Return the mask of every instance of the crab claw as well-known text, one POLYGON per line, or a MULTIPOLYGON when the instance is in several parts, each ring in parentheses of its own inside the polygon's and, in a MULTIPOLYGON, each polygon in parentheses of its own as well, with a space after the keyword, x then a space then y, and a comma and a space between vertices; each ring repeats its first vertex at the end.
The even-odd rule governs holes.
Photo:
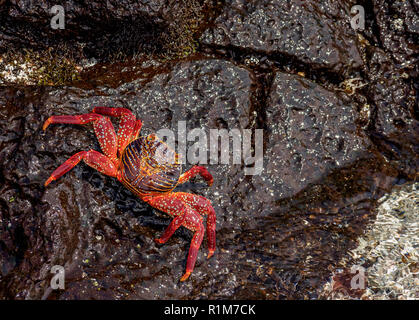
POLYGON ((182 282, 188 279, 191 273, 191 271, 186 271, 184 275, 181 277, 180 281, 182 282))

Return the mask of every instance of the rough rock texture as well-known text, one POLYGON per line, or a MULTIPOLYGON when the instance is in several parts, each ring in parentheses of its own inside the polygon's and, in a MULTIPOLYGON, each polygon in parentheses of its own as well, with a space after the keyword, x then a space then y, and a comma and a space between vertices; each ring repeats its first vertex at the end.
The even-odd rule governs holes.
POLYGON ((269 129, 266 147, 266 176, 272 183, 271 190, 280 198, 291 196, 309 185, 314 180, 319 179, 333 169, 349 165, 364 157, 368 157, 369 140, 365 134, 357 130, 357 117, 356 106, 347 95, 327 90, 317 84, 298 76, 279 73, 275 76, 266 110, 266 124, 269 129), (276 161, 269 161, 275 157, 276 161))
MULTIPOLYGON (((0 46, 4 51, 11 44, 17 47, 37 47, 44 48, 61 41, 70 42, 69 46, 73 46, 78 42, 85 42, 87 50, 97 48, 102 54, 105 48, 88 42, 90 32, 99 35, 96 43, 106 45, 113 48, 117 47, 125 28, 139 28, 140 32, 136 33, 144 41, 138 41, 142 43, 150 43, 158 37, 154 36, 163 30, 162 20, 157 21, 157 13, 161 5, 157 3, 156 7, 144 5, 137 1, 125 1, 117 5, 119 10, 115 10, 115 4, 109 3, 109 7, 103 5, 102 1, 68 1, 63 4, 65 12, 65 29, 53 30, 49 24, 54 15, 49 10, 58 3, 51 1, 35 2, 7 1, 2 6, 2 20, 0 46), (136 11, 136 16, 131 13, 131 9, 136 11), (28 33, 28 23, 32 27, 28 33)), ((132 39, 131 44, 135 42, 141 39, 132 39)))
POLYGON ((419 19, 418 15, 419 5, 416 1, 394 1, 390 2, 382 0, 373 1, 375 18, 379 29, 379 40, 385 50, 390 52, 395 60, 405 68, 413 68, 418 56, 419 42, 418 44, 419 26, 419 19))
POLYGON ((269 55, 278 54, 297 59, 304 63, 308 63, 313 67, 330 69, 342 73, 349 73, 355 69, 359 69, 363 62, 357 45, 356 34, 350 27, 350 22, 348 18, 348 13, 352 5, 357 4, 353 1, 268 1, 257 1, 229 0, 223 13, 216 19, 214 27, 207 30, 202 37, 203 44, 222 46, 232 46, 259 51, 269 55))
POLYGON ((419 126, 417 114, 418 100, 415 91, 413 87, 415 71, 411 70, 408 74, 403 68, 396 68, 391 62, 388 55, 384 53, 381 49, 376 49, 372 54, 369 69, 368 78, 369 82, 368 86, 369 100, 374 107, 372 115, 372 121, 370 124, 370 136, 380 148, 382 152, 388 160, 394 162, 403 171, 405 175, 412 178, 417 174, 419 166, 419 142, 418 138, 419 126))
MULTIPOLYGON (((158 53, 169 50, 180 51, 190 49, 193 33, 203 21, 204 12, 214 5, 211 1, 184 0, 180 1, 134 1, 130 0, 118 1, 92 1, 78 0, 66 1, 61 4, 65 13, 65 24, 64 29, 53 29, 50 24, 52 19, 56 12, 51 12, 51 8, 56 5, 57 1, 25 1, 7 0, 1 5, 0 14, 0 54, 13 48, 47 49, 53 47, 62 52, 68 52, 76 58, 93 57, 102 59, 113 58, 118 55, 131 56, 140 53, 158 53)), ((210 21, 210 13, 206 16, 210 21)))
POLYGON ((205 262, 203 246, 191 281, 181 285, 177 281, 183 270, 190 234, 183 229, 165 246, 159 247, 152 241, 170 220, 161 215, 154 216, 153 211, 112 179, 104 177, 82 164, 45 190, 42 185, 52 170, 75 152, 98 146, 91 129, 74 126, 53 126, 45 133, 41 133, 41 124, 50 114, 78 114, 87 112, 95 105, 112 105, 130 107, 144 122, 144 135, 162 128, 177 129, 178 120, 186 120, 189 128, 253 128, 255 115, 252 111, 253 77, 248 70, 220 60, 203 59, 176 64, 170 70, 156 74, 147 80, 140 78, 113 88, 86 89, 74 87, 59 89, 3 89, 2 129, 6 138, 2 151, 4 185, 2 192, 4 205, 2 242, 8 244, 4 254, 5 267, 2 281, 14 283, 4 294, 8 296, 38 298, 48 296, 49 269, 56 264, 65 265, 67 272, 67 286, 59 298, 179 298, 183 297, 240 298, 309 297, 313 295, 310 288, 321 284, 320 265, 325 274, 346 241, 361 231, 358 224, 369 219, 368 211, 372 207, 371 192, 381 194, 380 188, 388 186, 394 173, 376 170, 380 160, 366 150, 370 144, 364 134, 356 135, 354 106, 344 104, 345 98, 306 80, 278 73, 267 110, 265 170, 261 176, 244 176, 242 165, 209 165, 216 181, 210 190, 197 183, 182 187, 211 198, 217 213, 218 257, 205 262), (327 187, 323 195, 329 198, 330 189, 336 188, 338 203, 334 198, 324 205, 315 193, 327 187), (338 186, 340 175, 347 176, 364 186, 338 186), (28 272, 28 283, 14 282, 15 273, 28 272), (301 208, 289 208, 286 203, 292 195, 302 203, 301 208), (350 192, 352 199, 340 198, 342 192, 350 192), (337 238, 333 233, 337 230, 347 230, 337 238), (357 209, 356 214, 351 210, 346 211, 347 205, 357 209), (289 132, 282 138, 280 133, 287 128, 289 132), (331 135, 342 135, 341 139, 331 139, 331 135), (361 158, 379 162, 372 165, 361 158), (354 173, 346 167, 358 166, 354 173), (368 179, 361 176, 368 171, 368 179), (374 178, 381 182, 373 185, 374 178), (282 141, 286 136, 291 142, 282 141))
POLYGON ((368 99, 375 108, 373 115, 373 122, 370 127, 373 131, 371 135, 375 143, 379 145, 388 160, 393 161, 410 177, 414 177, 419 167, 419 147, 418 134, 419 130, 418 115, 418 77, 419 67, 418 60, 419 44, 418 40, 419 34, 419 25, 418 4, 414 1, 394 1, 390 3, 386 1, 374 1, 373 9, 377 31, 377 45, 373 46, 367 45, 366 51, 369 57, 367 71, 364 79, 368 81, 368 99))
MULTIPOLYGON (((416 12, 415 1, 404 1, 389 5, 381 1, 364 1, 367 17, 365 32, 354 33, 349 24, 351 1, 296 1, 285 2, 226 1, 212 15, 220 14, 212 26, 203 25, 200 51, 186 59, 163 61, 147 55, 128 61, 100 62, 82 72, 79 81, 60 87, 4 86, 0 91, 0 297, 12 299, 34 298, 67 299, 83 298, 150 299, 184 298, 269 299, 302 299, 319 297, 326 282, 375 217, 378 200, 396 184, 417 177, 418 163, 417 63, 414 48, 416 12), (187 129, 263 129, 264 169, 260 175, 244 176, 245 163, 233 165, 207 164, 215 180, 210 189, 198 178, 178 189, 203 195, 211 200, 217 213, 217 251, 213 258, 206 260, 206 240, 202 245, 194 272, 187 283, 177 282, 185 268, 191 233, 181 227, 166 245, 160 246, 153 241, 169 224, 169 218, 140 201, 114 179, 101 175, 82 163, 47 188, 42 185, 53 170, 75 152, 100 148, 90 126, 55 125, 42 132, 42 123, 52 114, 79 114, 89 112, 95 106, 128 107, 143 121, 143 135, 165 128, 177 131, 178 121, 187 121, 187 129), (54 291, 49 287, 53 265, 64 265, 66 272, 66 289, 54 291), (397 30, 390 28, 395 11, 400 15, 397 30), (399 48, 391 45, 401 35, 399 48), (404 13, 408 6, 415 10, 404 13)), ((80 23, 91 31, 67 36, 66 43, 86 42, 93 58, 109 57, 115 48, 131 56, 137 49, 148 54, 167 40, 163 35, 171 23, 161 2, 136 2, 136 6, 146 6, 146 18, 140 20, 141 10, 128 14, 131 2, 123 0, 120 11, 98 2, 88 2, 86 14, 95 11, 90 25, 82 14, 80 23), (141 21, 120 33, 118 27, 98 37, 92 30, 110 22, 122 27, 127 20, 141 21), (138 32, 156 25, 147 34, 138 32)), ((0 48, 9 43, 28 48, 56 43, 57 39, 40 40, 46 30, 38 27, 43 5, 23 6, 29 2, 6 1, 0 12, 6 23, 0 27, 0 48), (19 18, 22 22, 12 26, 21 32, 15 38, 7 31, 19 18)), ((77 19, 80 1, 66 8, 77 19)))

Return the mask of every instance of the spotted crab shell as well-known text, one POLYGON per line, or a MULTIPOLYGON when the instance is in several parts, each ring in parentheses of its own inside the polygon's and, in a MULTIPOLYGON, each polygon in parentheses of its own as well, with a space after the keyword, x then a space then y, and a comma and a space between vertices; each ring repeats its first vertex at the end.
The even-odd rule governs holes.
POLYGON ((176 186, 182 171, 181 165, 179 159, 179 155, 153 133, 145 137, 140 137, 129 144, 125 149, 121 159, 122 182, 126 187, 141 197, 146 195, 160 193, 166 193, 172 191, 176 186))

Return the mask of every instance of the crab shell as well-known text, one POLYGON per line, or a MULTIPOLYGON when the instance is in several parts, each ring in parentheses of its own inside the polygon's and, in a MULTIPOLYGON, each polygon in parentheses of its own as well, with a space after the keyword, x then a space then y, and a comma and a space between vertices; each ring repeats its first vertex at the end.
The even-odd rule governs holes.
POLYGON ((130 190, 141 198, 154 194, 158 194, 171 192, 178 184, 179 179, 182 172, 182 166, 179 161, 179 155, 168 146, 153 133, 145 137, 143 135, 130 143, 126 148, 121 158, 120 171, 120 178, 122 183, 130 190))

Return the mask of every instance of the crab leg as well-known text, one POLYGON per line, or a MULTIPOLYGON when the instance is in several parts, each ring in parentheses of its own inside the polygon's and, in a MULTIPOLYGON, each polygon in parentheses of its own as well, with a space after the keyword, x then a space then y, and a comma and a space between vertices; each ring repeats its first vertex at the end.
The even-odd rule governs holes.
POLYGON ((93 113, 88 114, 68 116, 64 115, 62 116, 52 116, 46 120, 44 124, 43 129, 44 131, 51 123, 70 124, 86 124, 90 122, 94 122, 93 123, 94 130, 102 150, 104 154, 116 164, 118 163, 116 154, 117 148, 117 140, 114 128, 109 118, 107 118, 99 114, 93 113))
POLYGON ((186 214, 185 216, 184 211, 173 219, 160 238, 156 238, 155 241, 160 244, 163 244, 167 242, 173 234, 182 224, 185 219, 186 214))
POLYGON ((104 107, 96 107, 93 109, 93 113, 101 114, 103 115, 115 117, 121 117, 128 114, 132 115, 132 111, 126 108, 122 108, 104 107))
POLYGON ((87 164, 102 173, 110 176, 115 177, 117 173, 117 169, 110 159, 98 152, 94 150, 88 151, 82 151, 77 153, 72 156, 54 171, 45 183, 45 187, 51 182, 57 179, 63 175, 74 167, 82 160, 87 164))
POLYGON ((213 182, 213 178, 212 176, 205 167, 199 166, 193 166, 192 168, 181 175, 179 179, 179 184, 180 184, 184 183, 198 174, 205 179, 209 186, 211 186, 213 182))
POLYGON ((185 205, 184 204, 184 207, 180 213, 173 219, 161 237, 155 240, 157 243, 162 244, 166 243, 177 229, 183 224, 186 219, 188 215, 194 214, 193 209, 185 205))
POLYGON ((86 124, 90 122, 94 121, 100 118, 101 116, 97 114, 91 113, 87 113, 89 114, 77 115, 70 115, 72 116, 66 115, 52 116, 48 118, 45 122, 43 126, 43 130, 47 130, 46 129, 49 125, 53 123, 70 124, 86 124))
POLYGON ((200 246, 202 242, 204 234, 204 227, 202 223, 202 217, 193 209, 183 202, 179 194, 179 193, 166 194, 168 195, 146 197, 142 199, 155 208, 168 214, 175 217, 169 225, 160 239, 156 239, 156 242, 161 243, 166 242, 181 225, 182 225, 195 233, 192 239, 189 251, 186 269, 185 273, 179 281, 185 281, 193 271, 200 246))
POLYGON ((202 215, 207 217, 206 226, 207 234, 208 248, 209 252, 207 257, 208 259, 214 254, 216 247, 216 214, 214 209, 212 206, 211 201, 204 197, 199 195, 183 192, 177 192, 173 194, 175 194, 178 199, 185 203, 197 212, 202 215))
POLYGON ((120 155, 121 155, 126 146, 133 140, 133 137, 137 137, 140 130, 142 124, 141 120, 137 120, 130 110, 125 108, 98 107, 93 108, 94 113, 120 118, 119 128, 117 136, 118 138, 118 151, 120 155))
POLYGON ((136 120, 136 121, 133 134, 131 138, 131 141, 137 139, 141 130, 142 125, 142 121, 140 120, 136 120))
POLYGON ((170 216, 174 218, 165 231, 162 237, 158 239, 155 239, 156 242, 161 243, 165 243, 182 224, 185 220, 186 215, 191 213, 192 209, 179 199, 176 197, 177 193, 172 193, 166 195, 145 197, 143 200, 145 201, 155 208, 170 215, 170 216))
POLYGON ((196 233, 195 234, 192 239, 188 255, 188 258, 186 268, 186 272, 179 281, 185 281, 193 271, 197 257, 199 249, 203 239, 204 233, 204 227, 201 220, 199 218, 201 217, 197 214, 193 215, 189 215, 185 218, 190 227, 187 227, 196 233))
MULTIPOLYGON (((153 197, 153 200, 147 202, 154 207, 172 216, 180 214, 175 211, 183 213, 182 204, 186 204, 187 208, 190 207, 199 214, 207 217, 206 225, 208 246, 208 251, 207 259, 209 259, 214 253, 216 249, 216 214, 210 200, 202 196, 184 192, 176 192, 166 196, 153 197), (176 204, 178 199, 183 203, 177 205, 174 210, 168 209, 166 207, 172 207, 174 202, 176 204), (160 200, 161 197, 165 198, 160 200)), ((181 224, 174 223, 175 219, 183 219, 178 216, 172 220, 173 226, 169 225, 164 235, 161 239, 156 241, 160 243, 166 242, 174 232, 181 224), (164 242, 161 242, 162 238, 165 238, 166 232, 169 234, 168 230, 172 227, 176 227, 164 242)))

